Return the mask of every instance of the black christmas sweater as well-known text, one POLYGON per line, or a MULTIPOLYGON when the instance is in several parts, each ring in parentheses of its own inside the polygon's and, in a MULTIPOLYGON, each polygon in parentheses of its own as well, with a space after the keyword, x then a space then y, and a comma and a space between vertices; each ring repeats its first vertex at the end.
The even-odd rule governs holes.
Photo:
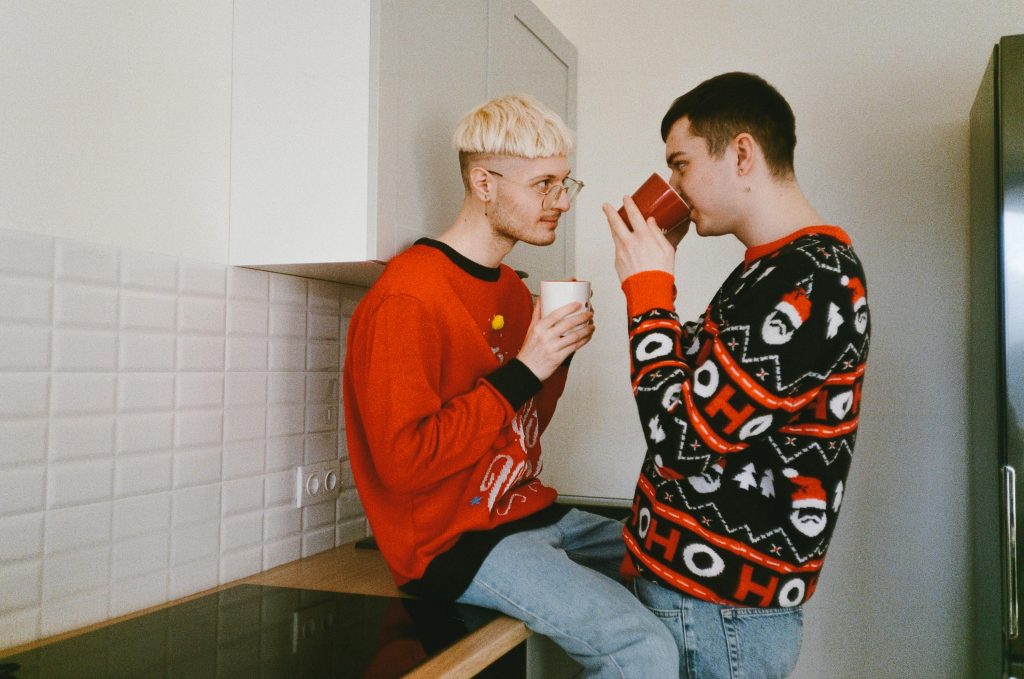
POLYGON ((625 574, 641 576, 708 602, 749 607, 793 607, 812 596, 841 505, 859 423, 859 407, 870 333, 864 271, 847 235, 839 227, 819 226, 800 230, 781 240, 748 250, 743 262, 729 275, 698 322, 681 324, 674 310, 674 278, 670 273, 647 270, 623 281, 628 306, 632 385, 648 450, 624 531, 627 553, 625 574))

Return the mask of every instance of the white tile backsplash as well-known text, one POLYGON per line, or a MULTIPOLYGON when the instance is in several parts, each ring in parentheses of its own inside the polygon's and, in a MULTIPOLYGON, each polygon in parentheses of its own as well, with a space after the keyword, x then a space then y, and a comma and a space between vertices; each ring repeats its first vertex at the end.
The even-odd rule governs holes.
POLYGON ((62 599, 45 597, 42 606, 40 626, 40 635, 50 636, 70 629, 74 629, 108 617, 110 609, 110 586, 97 586, 96 588, 82 594, 62 599))
POLYGON ((122 329, 133 330, 147 330, 173 332, 177 326, 177 298, 168 294, 122 290, 120 297, 120 305, 119 324, 122 329))
POLYGON ((54 241, 52 237, 4 229, 0 229, 0 271, 7 273, 21 274, 51 278, 53 274, 54 260, 54 241))
POLYGON ((172 448, 173 443, 174 415, 171 411, 152 413, 127 413, 117 416, 117 454, 136 453, 172 448))
POLYGON ((263 515, 261 510, 247 514, 231 516, 224 519, 224 538, 221 545, 222 551, 227 552, 254 546, 262 543, 263 525, 263 515))
POLYGON ((58 282, 54 289, 54 323, 59 326, 76 326, 110 328, 115 327, 118 323, 118 289, 65 282, 58 282))
POLYGON ((297 307, 306 305, 308 284, 307 279, 289 276, 272 276, 270 282, 270 301, 275 304, 283 304, 297 307))
POLYGON ((113 459, 67 462, 51 462, 46 468, 47 486, 47 501, 46 505, 48 509, 82 505, 111 499, 113 484, 113 459))
POLYGON ((27 514, 20 514, 9 517, 0 517, 0 563, 11 561, 37 558, 42 554, 43 546, 43 526, 44 516, 42 512, 27 514))
POLYGON ((294 341, 279 339, 274 339, 269 342, 269 369, 276 371, 300 371, 306 369, 306 343, 302 341, 294 341))
POLYGON ((365 535, 365 520, 346 465, 340 500, 300 510, 294 507, 294 467, 342 454, 339 381, 343 335, 352 309, 365 290, 336 284, 0 229, 0 422, 0 649, 150 606, 299 558, 365 535))
POLYGON ((151 290, 174 293, 177 289, 178 263, 176 258, 158 254, 127 251, 123 251, 121 259, 121 287, 127 289, 136 289, 151 290))
POLYGON ((167 532, 170 528, 171 518, 171 493, 156 493, 119 500, 113 503, 113 521, 112 528, 114 540, 122 540, 142 533, 157 532, 167 532))
POLYGON ((16 278, 0 274, 0 321, 7 322, 12 321, 49 323, 50 319, 53 284, 49 279, 16 278))
POLYGON ((109 331, 75 330, 57 327, 53 334, 53 366, 55 371, 115 371, 117 364, 117 333, 109 331))
POLYGON ((34 466, 25 468, 5 468, 4 473, 0 475, 0 516, 22 513, 36 512, 41 510, 45 507, 47 466, 34 466))
POLYGON ((43 571, 43 597, 48 600, 69 596, 108 586, 110 573, 110 545, 95 547, 52 555, 45 560, 43 571))
POLYGON ((233 299, 244 299, 265 301, 269 300, 269 282, 271 274, 251 269, 236 267, 230 267, 227 272, 227 295, 233 299))
POLYGON ((327 340, 339 341, 340 317, 336 314, 329 314, 310 312, 308 315, 307 330, 307 334, 310 339, 327 340))
POLYGON ((176 379, 176 389, 175 408, 180 409, 203 408, 222 408, 224 396, 224 373, 180 373, 176 379))
POLYGON ((114 581, 135 577, 160 570, 166 570, 166 566, 169 562, 169 554, 170 536, 166 531, 157 533, 149 533, 115 543, 112 550, 111 576, 114 581))
POLYGON ((253 335, 266 338, 268 330, 268 306, 262 302, 254 302, 238 300, 233 300, 227 308, 227 334, 232 336, 239 335, 253 335))
POLYGON ((113 454, 114 444, 115 418, 110 416, 75 417, 53 416, 50 421, 49 439, 49 461, 55 461, 86 458, 108 458, 113 454))
POLYGON ((69 373, 56 373, 52 380, 51 403, 51 412, 56 415, 99 413, 110 413, 114 411, 116 397, 117 377, 113 374, 69 373))
POLYGON ((119 264, 120 250, 97 244, 61 239, 56 239, 56 279, 117 286, 119 279, 119 264))
POLYGON ((224 411, 224 442, 231 442, 266 438, 266 406, 260 405, 245 407, 231 407, 224 411))
POLYGON ((5 322, 0 328, 0 346, 3 350, 0 354, 0 370, 42 370, 49 368, 50 354, 50 329, 46 327, 23 325, 17 325, 5 322))
POLYGON ((202 560, 217 556, 219 552, 220 533, 222 526, 219 521, 194 524, 189 526, 175 527, 172 532, 171 555, 171 566, 177 566, 198 560, 202 560))
POLYGON ((277 337, 305 338, 307 333, 306 326, 307 314, 292 307, 274 305, 270 307, 269 318, 270 336, 277 337))
MULTIPOLYGON (((309 308, 338 313, 341 307, 341 299, 340 288, 349 286, 340 286, 328 282, 316 280, 310 280, 308 289, 309 308)), ((348 293, 351 297, 355 289, 348 289, 348 293)))
POLYGON ((336 342, 328 342, 312 341, 308 343, 308 352, 306 369, 310 371, 335 371, 339 363, 339 357, 340 345, 336 342))
POLYGON ((222 410, 205 410, 203 411, 178 411, 175 417, 174 428, 174 444, 178 447, 185 447, 206 446, 220 443, 223 439, 223 424, 224 416, 222 410))
POLYGON ((173 485, 175 489, 218 482, 221 480, 222 458, 222 446, 201 448, 179 449, 174 452, 173 463, 173 485))
POLYGON ((225 442, 223 455, 222 478, 226 480, 261 474, 264 470, 266 441, 262 439, 256 440, 225 442))
POLYGON ((306 401, 305 394, 306 374, 301 372, 278 372, 269 374, 268 395, 268 400, 271 404, 294 403, 301 404, 306 401))
POLYGON ((228 371, 257 371, 266 370, 268 365, 267 348, 267 339, 256 339, 232 337, 227 339, 227 343, 225 363, 228 371))
POLYGON ((304 421, 305 405, 285 404, 272 404, 268 409, 267 422, 267 436, 272 437, 293 435, 304 433, 304 421))
POLYGON ((177 367, 179 371, 223 371, 225 363, 224 346, 225 342, 223 337, 208 337, 179 335, 177 339, 177 367))
POLYGON ((218 299, 211 299, 199 297, 181 297, 178 302, 178 330, 182 333, 191 333, 223 336, 225 331, 225 301, 218 299))
POLYGON ((219 555, 215 554, 212 556, 201 560, 189 562, 179 566, 171 567, 168 598, 173 599, 210 588, 218 584, 219 563, 219 555))
POLYGON ((177 338, 173 335, 160 335, 152 333, 138 333, 122 332, 119 336, 119 368, 122 373, 133 372, 144 372, 173 371, 175 367, 175 359, 177 338))
POLYGON ((8 564, 0 564, 0 579, 5 584, 0 592, 0 604, 4 609, 11 610, 40 604, 41 574, 42 561, 34 560, 30 561, 8 564))
POLYGON ((225 378, 225 403, 228 407, 258 404, 262 405, 267 403, 267 374, 260 372, 240 372, 236 373, 226 373, 225 378))
POLYGON ((115 463, 114 489, 116 497, 123 498, 128 496, 149 494, 171 490, 172 484, 172 456, 170 452, 160 452, 147 454, 119 456, 115 463))
MULTIPOLYGON (((40 607, 35 606, 27 608, 20 609, 7 613, 0 613, 0 638, 12 645, 26 643, 37 639, 40 635, 40 607)), ((0 610, 8 610, 4 606, 0 605, 0 610)))
POLYGON ((222 515, 226 517, 262 509, 263 505, 263 481, 262 476, 255 476, 228 481, 223 484, 222 505, 222 515))
POLYGON ((49 374, 43 373, 32 373, 0 372, 0 418, 20 416, 39 416, 48 414, 49 389, 49 374))
MULTIPOLYGON (((168 599, 168 573, 162 569, 141 576, 115 581, 111 587, 110 616, 120 616, 144 608, 162 603, 168 599)), ((111 669, 116 668, 116 663, 124 658, 116 656, 111 659, 111 669)), ((152 658, 157 656, 150 655, 147 657, 152 658)), ((139 664, 145 667, 145 662, 139 664)))
POLYGON ((0 468, 6 469, 15 465, 30 463, 42 463, 46 461, 47 447, 47 435, 48 421, 44 419, 0 421, 0 468))
POLYGON ((211 484, 204 486, 175 490, 172 497, 172 525, 177 526, 219 519, 220 515, 220 504, 221 484, 211 484))
POLYGON ((48 555, 100 545, 105 545, 111 543, 112 515, 112 503, 105 502, 88 505, 48 511, 45 515, 45 553, 48 555))

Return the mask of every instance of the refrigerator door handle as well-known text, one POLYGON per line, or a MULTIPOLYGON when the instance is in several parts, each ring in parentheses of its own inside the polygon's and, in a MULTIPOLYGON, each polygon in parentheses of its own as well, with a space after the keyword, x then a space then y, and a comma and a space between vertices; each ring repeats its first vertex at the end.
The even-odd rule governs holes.
POLYGON ((1016 513, 1016 494, 1015 471, 1012 466, 1006 465, 1001 468, 1003 484, 1003 497, 1005 541, 1006 556, 1005 563, 1006 594, 1007 600, 1005 609, 1007 616, 1005 628, 1010 639, 1017 639, 1020 631, 1018 602, 1016 513))

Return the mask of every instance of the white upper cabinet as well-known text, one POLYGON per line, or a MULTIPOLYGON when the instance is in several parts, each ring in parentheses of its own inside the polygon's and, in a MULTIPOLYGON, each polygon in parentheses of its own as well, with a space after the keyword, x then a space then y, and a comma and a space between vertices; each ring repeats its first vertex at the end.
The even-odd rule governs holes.
MULTIPOLYGON (((575 127, 576 50, 530 2, 523 0, 291 0, 236 0, 233 55, 230 226, 230 263, 345 282, 368 283, 380 272, 381 264, 421 236, 436 236, 451 224, 463 200, 463 188, 450 135, 462 115, 491 97, 521 91, 539 97, 575 127)), ((508 263, 530 274, 526 282, 534 289, 540 279, 572 276, 574 235, 571 211, 564 217, 556 244, 545 248, 517 244, 508 263)))

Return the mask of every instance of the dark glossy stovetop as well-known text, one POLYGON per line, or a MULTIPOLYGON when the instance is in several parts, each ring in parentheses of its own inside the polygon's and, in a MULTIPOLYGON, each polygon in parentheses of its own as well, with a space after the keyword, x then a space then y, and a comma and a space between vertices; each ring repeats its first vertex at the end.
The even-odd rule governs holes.
POLYGON ((396 677, 408 671, 497 616, 493 611, 458 604, 275 587, 241 585, 0 660, 0 679, 120 679, 229 677, 243 679, 396 677))

